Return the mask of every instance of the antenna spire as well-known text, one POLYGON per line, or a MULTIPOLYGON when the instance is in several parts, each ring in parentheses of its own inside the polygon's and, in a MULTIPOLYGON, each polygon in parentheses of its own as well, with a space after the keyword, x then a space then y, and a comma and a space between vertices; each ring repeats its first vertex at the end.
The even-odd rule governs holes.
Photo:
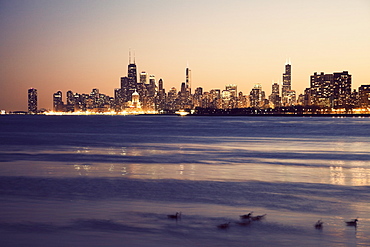
POLYGON ((131 48, 129 48, 129 64, 131 64, 131 48))

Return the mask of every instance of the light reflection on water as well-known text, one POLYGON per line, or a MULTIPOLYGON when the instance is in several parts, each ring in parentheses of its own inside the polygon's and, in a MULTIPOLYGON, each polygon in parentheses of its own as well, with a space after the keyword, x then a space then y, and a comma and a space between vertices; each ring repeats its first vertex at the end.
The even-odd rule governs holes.
MULTIPOLYGON (((326 166, 311 166, 289 165, 274 164, 274 159, 267 163, 268 159, 262 159, 263 163, 258 163, 258 159, 254 159, 253 162, 243 163, 239 161, 237 163, 229 162, 224 164, 208 162, 207 164, 189 163, 168 163, 164 164, 122 163, 76 163, 66 164, 58 162, 48 162, 44 161, 21 163, 23 162, 9 162, 7 165, 3 163, 0 175, 23 176, 49 176, 56 177, 60 176, 67 177, 83 176, 96 177, 124 177, 138 179, 169 179, 192 180, 215 181, 240 181, 255 180, 273 182, 287 182, 320 183, 338 185, 365 186, 370 186, 370 168, 363 168, 368 166, 368 162, 362 161, 361 162, 335 161, 335 166, 331 162, 326 166), (349 168, 345 168, 339 164, 350 166, 349 168)), ((294 162, 299 164, 300 160, 294 160, 294 162)), ((322 161, 315 161, 321 164, 322 161)))
MULTIPOLYGON (((233 138, 232 141, 208 144, 196 143, 181 143, 175 144, 159 143, 155 145, 142 143, 129 147, 63 147, 56 150, 51 150, 46 147, 42 147, 32 153, 32 157, 41 157, 40 161, 16 161, 2 162, 2 169, 0 175, 51 176, 60 176, 123 177, 141 179, 170 179, 220 181, 240 181, 253 180, 283 182, 324 183, 336 185, 370 186, 370 161, 365 158, 370 154, 363 142, 348 142, 331 140, 319 141, 311 139, 277 138, 233 138), (86 161, 80 162, 69 162, 63 160, 73 155, 86 161), (49 161, 44 160, 43 155, 51 155, 46 157, 49 161), (362 159, 356 161, 356 155, 362 159)), ((22 153, 22 148, 18 148, 14 153, 22 153)))

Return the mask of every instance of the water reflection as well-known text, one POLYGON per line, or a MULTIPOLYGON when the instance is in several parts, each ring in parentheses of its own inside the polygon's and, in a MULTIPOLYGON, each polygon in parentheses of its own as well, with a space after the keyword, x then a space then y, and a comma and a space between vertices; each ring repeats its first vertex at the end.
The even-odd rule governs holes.
POLYGON ((345 185, 362 186, 366 186, 370 185, 370 169, 366 168, 357 167, 346 169, 340 166, 335 167, 331 165, 330 170, 330 180, 331 184, 338 185, 345 185))
POLYGON ((342 167, 330 167, 330 180, 331 184, 338 185, 345 185, 345 176, 342 167))

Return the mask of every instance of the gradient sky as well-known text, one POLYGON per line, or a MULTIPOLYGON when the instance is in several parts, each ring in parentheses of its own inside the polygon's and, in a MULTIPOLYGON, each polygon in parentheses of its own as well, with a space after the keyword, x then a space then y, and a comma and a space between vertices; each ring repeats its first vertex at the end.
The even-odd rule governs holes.
POLYGON ((268 96, 271 92, 271 81, 281 81, 286 60, 290 57, 292 66, 292 87, 299 94, 309 86, 309 76, 315 72, 329 73, 346 70, 352 75, 352 88, 356 89, 361 85, 370 83, 370 0, 227 0, 223 1, 211 0, 148 0, 120 1, 46 0, 42 1, 26 0, 0 0, 0 109, 11 110, 27 110, 27 89, 33 87, 38 89, 38 108, 52 109, 52 94, 59 90, 65 95, 68 90, 79 93, 90 93, 92 88, 99 88, 101 93, 113 96, 114 88, 120 87, 120 76, 127 76, 128 50, 135 50, 138 73, 142 71, 155 75, 157 79, 162 78, 167 91, 173 86, 178 89, 185 78, 185 69, 188 63, 192 71, 192 88, 203 87, 205 91, 215 88, 224 89, 226 84, 237 84, 240 91, 248 95, 255 83, 261 83, 268 96))

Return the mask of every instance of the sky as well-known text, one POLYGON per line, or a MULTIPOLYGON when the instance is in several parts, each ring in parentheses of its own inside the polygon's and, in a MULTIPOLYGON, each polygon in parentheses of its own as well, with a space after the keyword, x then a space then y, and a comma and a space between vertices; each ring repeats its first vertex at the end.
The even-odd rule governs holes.
POLYGON ((315 72, 329 73, 347 71, 352 75, 352 89, 358 89, 359 85, 370 84, 370 0, 221 0, 136 0, 132 1, 70 0, 0 0, 0 111, 27 110, 27 90, 35 87, 38 91, 38 108, 52 109, 52 94, 60 90, 65 98, 67 90, 79 93, 90 93, 93 88, 97 88, 106 95, 114 96, 114 89, 120 87, 120 77, 126 76, 130 48, 135 57, 138 73, 145 71, 163 80, 166 91, 173 87, 179 88, 185 77, 185 70, 188 65, 192 72, 192 88, 201 87, 206 91, 213 89, 224 89, 226 84, 236 84, 239 91, 248 94, 256 83, 260 83, 266 95, 270 95, 272 82, 282 81, 286 60, 290 59, 292 67, 292 88, 300 95, 309 85, 310 76, 315 72))

